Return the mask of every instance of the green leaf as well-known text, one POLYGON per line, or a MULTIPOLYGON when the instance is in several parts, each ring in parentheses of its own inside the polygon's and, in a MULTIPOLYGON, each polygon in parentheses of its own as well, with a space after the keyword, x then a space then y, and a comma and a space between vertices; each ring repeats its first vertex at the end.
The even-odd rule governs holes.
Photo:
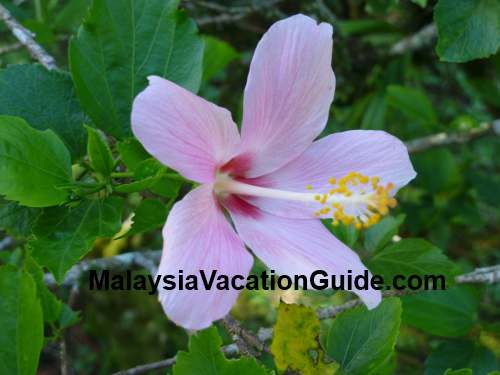
POLYGON ((369 260, 368 265, 371 271, 375 274, 383 276, 385 280, 389 280, 398 275, 412 276, 441 275, 449 277, 455 266, 441 251, 441 250, 430 243, 422 239, 405 239, 388 246, 376 254, 369 260))
POLYGON ((71 179, 71 164, 69 152, 62 141, 50 130, 41 131, 31 128, 23 119, 7 116, 0 116, 0 176, 0 194, 5 195, 5 199, 17 201, 22 205, 33 207, 44 207, 56 205, 65 201, 67 197, 65 192, 57 188, 58 185, 67 184, 71 179))
POLYGON ((0 229, 4 230, 10 235, 17 238, 21 237, 26 237, 31 234, 32 227, 41 210, 39 209, 21 206, 14 202, 11 202, 0 200, 0 229))
POLYGON ((161 201, 153 199, 144 199, 139 205, 134 212, 134 215, 132 219, 132 225, 130 229, 126 234, 126 236, 134 235, 139 233, 153 230, 165 224, 168 212, 168 207, 161 201))
POLYGON ((222 342, 215 326, 209 328, 198 332, 190 337, 188 352, 180 351, 177 355, 176 363, 173 368, 173 375, 231 375, 235 374, 242 375, 264 375, 268 373, 253 357, 242 357, 236 360, 226 360, 220 349, 222 342))
POLYGON ((328 333, 326 344, 327 353, 339 363, 344 374, 379 374, 378 370, 389 361, 394 352, 394 347, 398 336, 401 319, 401 304, 398 298, 387 298, 378 307, 370 311, 363 307, 356 308, 339 314, 335 319, 328 333))
POLYGON ((42 309, 36 294, 36 287, 35 283, 30 275, 10 265, 0 267, 0 324, 2 331, 0 338, 0 354, 1 374, 35 375, 37 369, 39 357, 43 344, 43 326, 42 309))
POLYGON ((95 240, 99 237, 111 237, 118 232, 121 226, 121 216, 123 205, 122 199, 115 197, 111 197, 104 199, 86 200, 74 208, 58 207, 44 210, 33 229, 35 237, 28 243, 32 250, 32 255, 39 264, 46 267, 51 271, 58 282, 62 282, 67 271, 83 257, 91 248, 95 240))
POLYGON ((143 147, 138 140, 134 138, 130 138, 125 140, 118 143, 117 148, 121 158, 123 162, 129 170, 133 172, 138 166, 141 162, 151 157, 143 147))
POLYGON ((113 170, 114 163, 110 148, 102 136, 97 130, 90 127, 86 126, 88 134, 88 138, 87 151, 91 165, 94 170, 99 173, 104 177, 109 177, 113 170))
POLYGON ((463 368, 465 369, 453 370, 448 368, 444 373, 443 375, 473 375, 472 370, 473 369, 463 368))
POLYGON ((74 87, 69 74, 54 70, 50 71, 39 65, 14 65, 0 71, 0 114, 16 116, 23 118, 33 127, 39 130, 51 129, 63 140, 68 147, 74 159, 83 155, 85 150, 85 133, 83 125, 87 120, 76 98, 74 87))
POLYGON ((425 363, 425 375, 442 375, 448 369, 457 370, 467 368, 471 369, 473 375, 485 375, 489 372, 498 369, 498 364, 494 354, 487 349, 472 341, 464 340, 450 340, 442 343, 435 349, 430 354, 425 363))
POLYGON ((209 36, 204 36, 203 39, 205 43, 205 47, 203 59, 203 81, 208 81, 216 74, 221 71, 232 61, 239 57, 239 53, 229 44, 219 39, 209 36))
POLYGON ((441 193, 450 191, 457 188, 461 185, 463 178, 455 156, 447 149, 443 148, 439 148, 426 151, 418 154, 412 157, 417 174, 416 182, 424 187, 431 193, 441 193))
POLYGON ((500 45, 500 2, 497 0, 439 0, 434 12, 434 18, 437 26, 438 34, 438 42, 436 50, 438 55, 442 61, 451 62, 464 62, 480 58, 484 58, 492 55, 496 53, 500 45))
POLYGON ((401 112, 409 118, 422 124, 436 124, 438 121, 437 116, 429 99, 425 94, 425 93, 417 89, 395 85, 391 85, 387 87, 386 96, 386 101, 388 105, 393 107, 401 112))
POLYGON ((442 290, 422 292, 412 296, 407 296, 402 298, 403 306, 403 321, 404 323, 418 328, 433 335, 448 337, 455 337, 462 336, 468 333, 477 321, 477 311, 479 304, 479 300, 473 288, 462 286, 455 286, 446 290, 442 290))
POLYGON ((367 107, 363 115, 363 116, 360 128, 364 129, 384 129, 385 125, 386 106, 385 94, 377 92, 371 95, 367 104, 367 107))
POLYGON ((371 252, 377 251, 382 248, 391 241, 392 237, 398 233, 399 228, 405 219, 405 214, 401 214, 396 217, 388 216, 384 217, 380 222, 366 230, 365 235, 364 241, 364 245, 365 249, 371 252))
POLYGON ((35 282, 38 296, 39 296, 43 312, 43 318, 45 322, 53 323, 57 322, 60 318, 63 304, 47 287, 44 280, 44 273, 42 269, 31 256, 28 256, 25 261, 24 265, 26 270, 33 278, 35 282))
POLYGON ((97 127, 114 136, 122 138, 130 135, 130 117, 132 101, 136 95, 146 87, 148 75, 156 75, 165 77, 193 91, 197 90, 200 84, 203 47, 203 43, 198 36, 195 23, 177 10, 178 0, 139 0, 133 1, 101 0, 93 2, 88 15, 78 33, 70 42, 69 53, 70 68, 79 99, 97 127))
POLYGON ((325 364, 323 361, 324 354, 319 344, 320 323, 316 315, 315 311, 305 306, 281 303, 279 307, 277 321, 275 325, 271 350, 274 356, 275 362, 278 369, 283 372, 290 371, 306 375, 323 374, 333 374, 336 368, 334 364, 325 364), (315 353, 314 357, 311 353, 315 353))
POLYGON ((428 0, 410 0, 414 3, 418 5, 423 8, 425 8, 427 5, 428 0))
POLYGON ((341 241, 346 245, 351 248, 355 245, 359 237, 360 231, 356 230, 355 226, 350 224, 346 225, 340 222, 335 226, 332 225, 332 219, 328 219, 326 220, 322 220, 323 223, 335 237, 341 241))

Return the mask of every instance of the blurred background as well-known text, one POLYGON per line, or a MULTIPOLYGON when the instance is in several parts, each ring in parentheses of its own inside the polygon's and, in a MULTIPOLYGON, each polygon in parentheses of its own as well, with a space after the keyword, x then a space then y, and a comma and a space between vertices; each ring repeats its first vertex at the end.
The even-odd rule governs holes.
MULTIPOLYGON (((337 80, 335 97, 325 134, 350 129, 374 129, 385 130, 406 141, 441 132, 468 132, 500 117, 500 55, 459 64, 442 62, 436 54, 436 29, 433 19, 434 0, 410 0, 228 1, 181 1, 180 5, 190 17, 195 19, 205 40, 203 80, 199 95, 229 109, 238 123, 241 117, 242 95, 253 50, 262 35, 273 22, 300 12, 334 26, 334 48, 333 65, 337 80)), ((419 176, 399 194, 399 204, 388 223, 391 234, 401 237, 422 237, 440 248, 466 272, 477 267, 500 264, 500 137, 486 136, 465 143, 433 148, 410 155, 419 176)), ((68 354, 76 374, 104 374, 173 356, 180 349, 186 349, 188 334, 167 320, 155 298, 140 292, 88 292, 83 288, 71 299, 72 308, 80 313, 80 321, 69 329, 67 336, 68 354)), ((36 40, 52 54, 62 69, 67 70, 67 41, 77 30, 91 1, 85 0, 1 0, 13 16, 36 35, 36 40)), ((276 318, 276 308, 280 298, 287 302, 302 302, 312 306, 340 303, 347 297, 344 293, 244 291, 232 313, 251 329, 271 326, 276 318)), ((476 288, 471 292, 480 303, 472 327, 466 337, 480 342, 490 355, 500 356, 500 284, 476 288)), ((397 374, 422 374, 425 370, 425 362, 442 338, 414 325, 404 324, 398 341, 397 374)), ((116 241, 98 241, 90 257, 106 257, 129 251, 161 249, 161 235, 159 230, 116 241)), ((0 67, 31 62, 31 57, 0 21, 0 67)), ((49 375, 59 373, 59 347, 49 343, 43 351, 39 374, 49 375)), ((369 251, 364 244, 365 234, 341 226, 335 230, 338 236, 361 253, 369 251)), ((261 271, 264 267, 257 263, 253 272, 261 271)), ((179 198, 188 190, 181 185, 179 198)), ((132 207, 135 198, 130 195, 132 207)))

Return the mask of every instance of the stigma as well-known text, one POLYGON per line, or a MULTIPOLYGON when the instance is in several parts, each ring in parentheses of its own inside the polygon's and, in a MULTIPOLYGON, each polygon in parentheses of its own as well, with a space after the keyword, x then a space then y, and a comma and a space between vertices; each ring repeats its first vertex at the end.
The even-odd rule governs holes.
POLYGON ((346 225, 353 225, 358 229, 367 228, 379 222, 381 218, 398 204, 392 193, 395 186, 390 182, 383 184, 378 176, 367 176, 357 172, 350 172, 341 178, 330 177, 318 190, 312 185, 306 185, 301 192, 284 190, 258 186, 239 181, 226 174, 218 174, 214 186, 214 192, 219 196, 235 195, 304 202, 309 207, 318 207, 311 213, 313 217, 332 219, 332 225, 336 226, 342 223, 346 225))
MULTIPOLYGON (((390 182, 384 185, 380 183, 380 178, 376 176, 370 177, 357 172, 350 172, 345 176, 337 180, 334 176, 327 181, 331 187, 327 192, 323 192, 315 195, 315 200, 322 206, 313 214, 317 217, 323 217, 331 212, 332 225, 336 226, 342 223, 345 225, 354 225, 358 230, 363 227, 367 228, 379 222, 382 216, 386 215, 390 209, 396 207, 398 201, 390 194, 395 186, 390 182)), ((307 185, 306 190, 313 190, 312 185, 307 185)))

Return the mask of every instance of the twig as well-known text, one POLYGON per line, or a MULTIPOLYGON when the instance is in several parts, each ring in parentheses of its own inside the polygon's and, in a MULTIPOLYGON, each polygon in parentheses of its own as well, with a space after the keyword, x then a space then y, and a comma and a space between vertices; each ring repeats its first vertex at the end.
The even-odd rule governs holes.
POLYGON ((264 344, 260 341, 258 337, 246 330, 233 318, 229 315, 228 315, 220 321, 221 325, 233 336, 233 339, 236 343, 240 352, 241 353, 254 356, 258 356, 260 352, 264 351, 265 352, 270 353, 270 349, 264 344))
POLYGON ((416 50, 428 45, 436 38, 437 34, 437 29, 435 24, 429 24, 421 29, 416 33, 410 36, 403 39, 392 46, 389 51, 389 55, 399 55, 408 52, 416 50))
POLYGON ((13 44, 0 47, 0 55, 8 54, 8 53, 16 51, 22 48, 23 46, 23 44, 19 43, 13 43, 13 44))
MULTIPOLYGON (((217 10, 228 12, 213 16, 207 16, 199 18, 196 21, 199 26, 203 26, 211 24, 216 24, 229 23, 233 22, 238 21, 248 16, 249 14, 261 11, 270 8, 284 0, 268 0, 256 5, 245 6, 234 8, 220 6, 216 6, 217 10)), ((212 9, 215 7, 211 4, 212 9)))
POLYGON ((500 135, 500 119, 497 119, 490 124, 484 123, 478 127, 467 131, 452 133, 440 133, 416 139, 406 142, 406 145, 410 153, 420 152, 434 147, 453 144, 462 144, 477 138, 489 135, 500 135))
MULTIPOLYGON (((147 373, 151 371, 162 369, 166 368, 175 364, 176 362, 176 357, 172 357, 161 361, 151 363, 138 366, 125 370, 117 372, 111 375, 135 375, 147 373)), ((239 355, 239 351, 236 344, 231 344, 223 347, 221 349, 227 358, 235 357, 239 355)))
POLYGON ((54 58, 46 52, 44 48, 35 41, 32 33, 16 21, 5 7, 0 4, 0 20, 3 20, 12 33, 19 41, 22 44, 26 47, 34 59, 38 60, 42 65, 48 69, 56 69, 57 66, 54 58))

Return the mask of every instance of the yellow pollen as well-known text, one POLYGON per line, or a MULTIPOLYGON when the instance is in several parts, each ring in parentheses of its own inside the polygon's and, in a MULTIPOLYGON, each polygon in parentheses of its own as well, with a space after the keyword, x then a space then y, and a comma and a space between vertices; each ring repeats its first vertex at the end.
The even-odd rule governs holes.
MULTIPOLYGON (((314 195, 314 199, 322 206, 313 214, 318 217, 323 217, 328 214, 332 219, 332 226, 338 226, 341 222, 345 225, 353 225, 358 231, 362 228, 367 228, 378 223, 384 215, 388 213, 390 209, 396 207, 397 203, 396 199, 392 196, 391 192, 395 187, 394 183, 390 182, 385 182, 381 185, 381 179, 377 176, 367 176, 357 172, 351 171, 346 175, 337 179, 333 177, 328 179, 328 185, 334 186, 325 193, 319 192, 314 195)), ((306 190, 312 190, 312 185, 307 185, 306 190)))

